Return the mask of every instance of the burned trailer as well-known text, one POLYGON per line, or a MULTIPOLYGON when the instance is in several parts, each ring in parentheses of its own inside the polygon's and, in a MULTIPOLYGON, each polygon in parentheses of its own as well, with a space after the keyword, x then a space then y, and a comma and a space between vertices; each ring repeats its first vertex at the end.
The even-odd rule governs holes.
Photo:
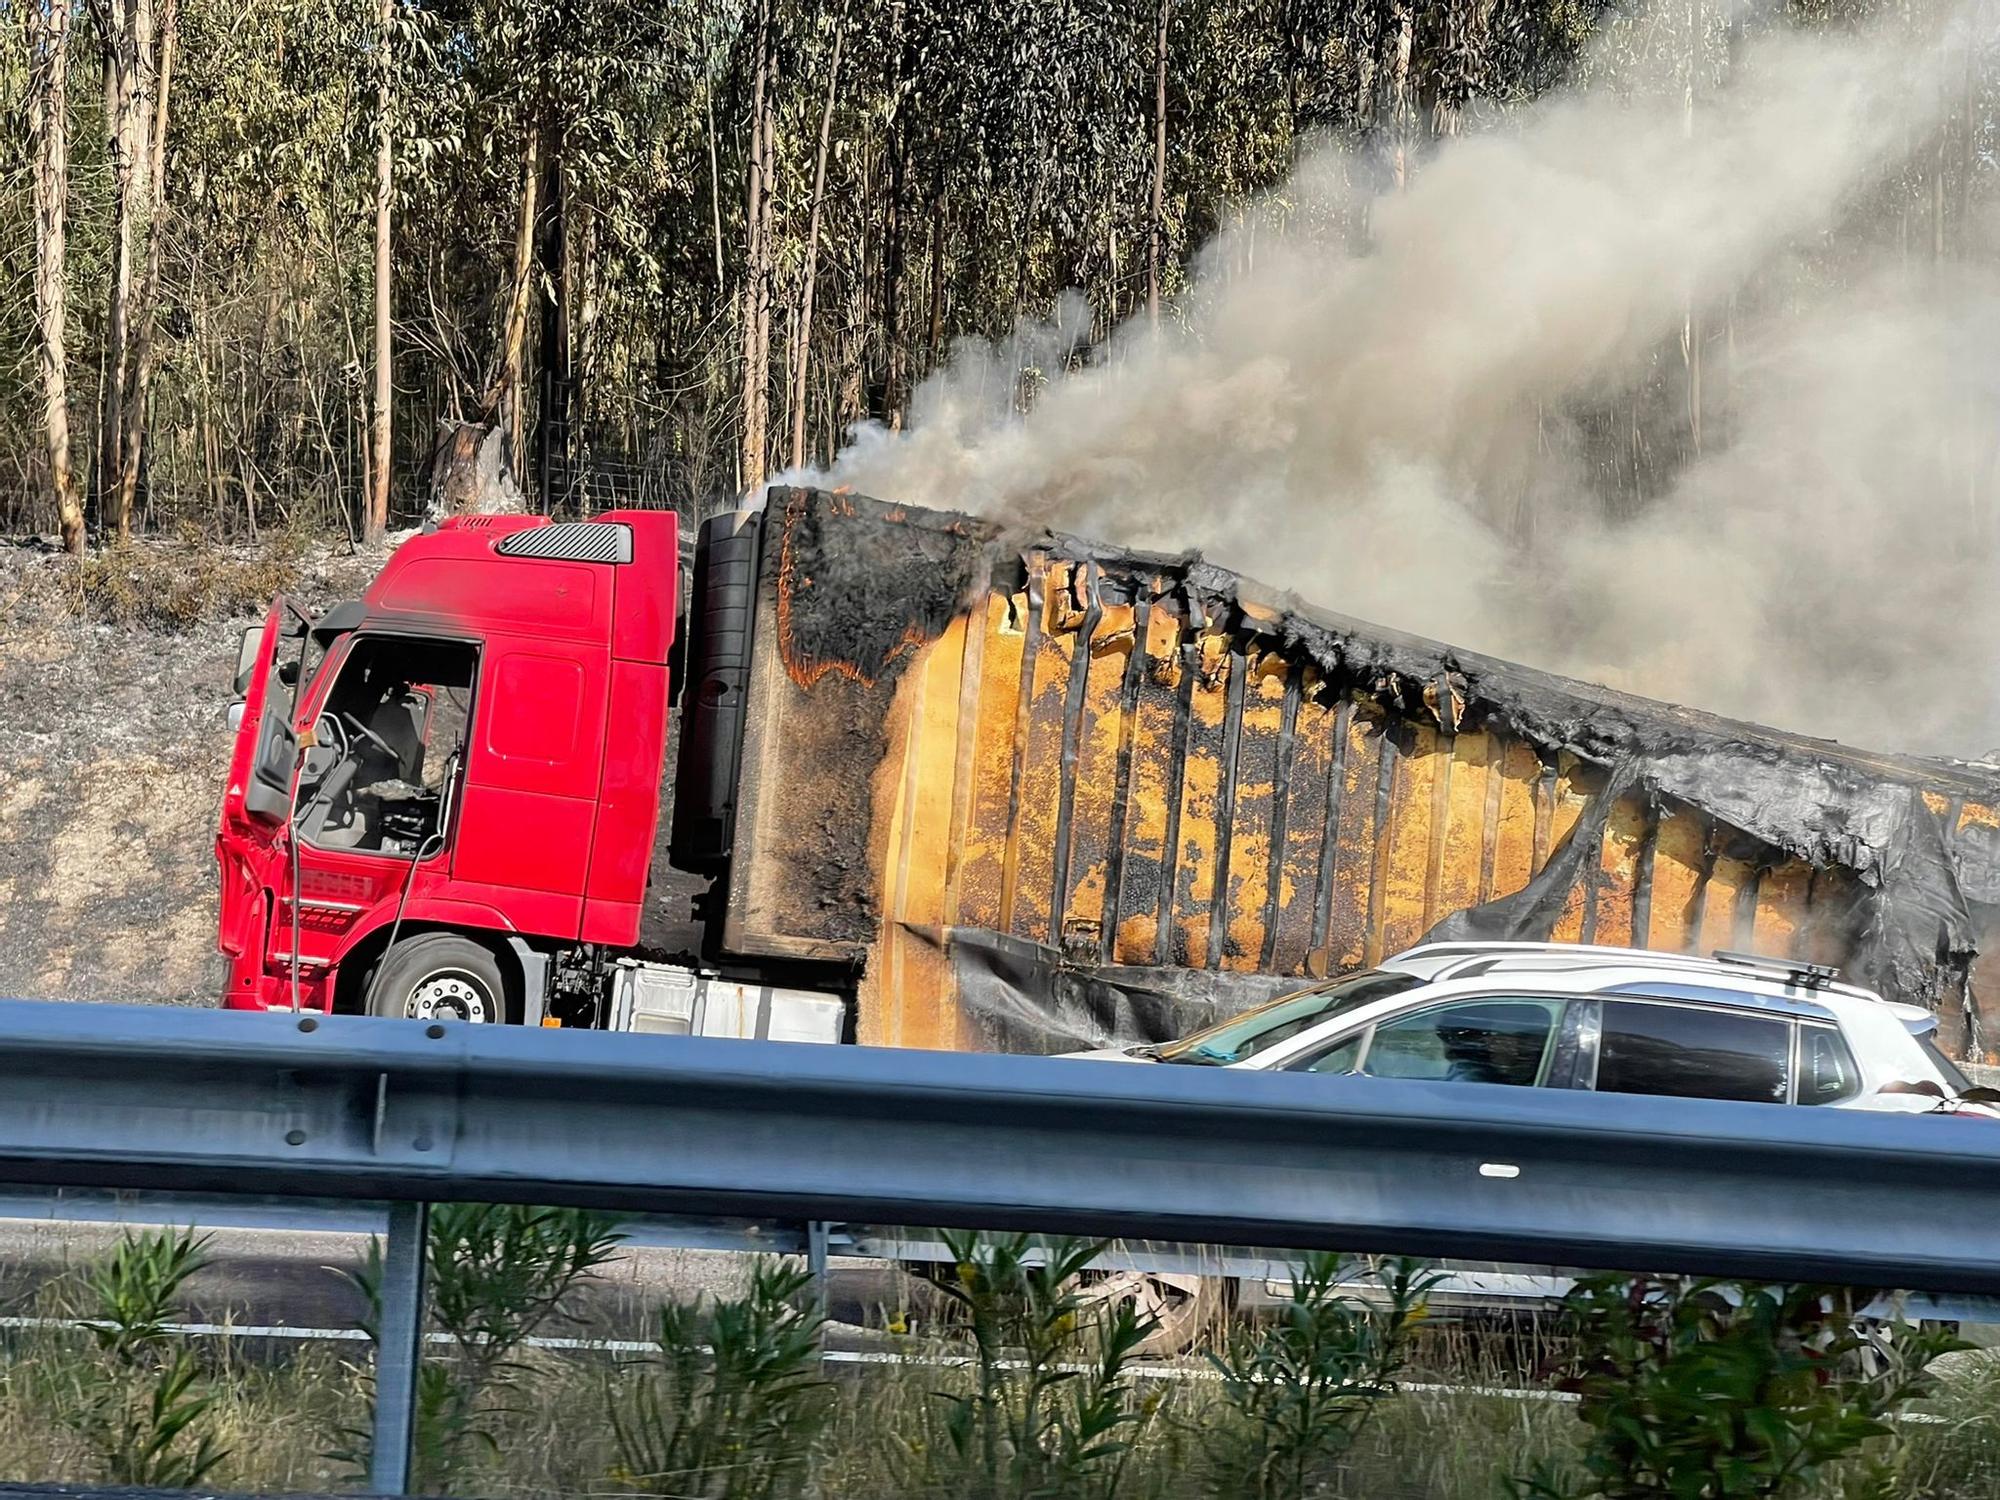
POLYGON ((1429 936, 1567 941, 1693 951, 1730 947, 1837 964, 1892 997, 1933 1006, 1947 1047, 1978 1062, 2000 1047, 1989 998, 2000 991, 2000 768, 1871 753, 1642 699, 1370 626, 1302 604, 1193 557, 1153 556, 840 493, 778 487, 762 512, 711 521, 701 545, 709 592, 690 647, 690 709, 676 801, 675 862, 721 874, 719 950, 734 960, 833 961, 858 968, 858 1040, 899 1046, 1047 1050, 1166 1038, 1311 979, 1369 964, 1429 936))

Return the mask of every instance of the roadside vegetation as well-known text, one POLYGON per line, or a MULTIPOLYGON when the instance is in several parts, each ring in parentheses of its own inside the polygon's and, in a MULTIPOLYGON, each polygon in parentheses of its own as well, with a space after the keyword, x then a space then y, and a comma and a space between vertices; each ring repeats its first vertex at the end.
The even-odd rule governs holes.
MULTIPOLYGON (((609 1218, 571 1211, 453 1205, 435 1215, 429 1261, 434 1340, 419 1381, 418 1488, 447 1494, 766 1497, 1142 1500, 1201 1494, 1250 1500, 1572 1500, 1638 1496, 1968 1500, 2000 1489, 2000 1372, 1934 1329, 1855 1327, 1852 1292, 1608 1276, 1578 1286, 1564 1327, 1550 1338, 1478 1338, 1427 1316, 1428 1275, 1408 1261, 1355 1269, 1332 1256, 1305 1259, 1288 1298, 1267 1317, 1237 1321, 1205 1352, 1168 1364, 1136 1357, 1151 1327, 1131 1306, 1092 1297, 1079 1276, 1104 1247, 1072 1241, 954 1235, 925 1332, 890 1308, 882 1348, 865 1360, 821 1361, 825 1324, 804 1270, 776 1258, 758 1263, 736 1291, 652 1307, 641 1339, 546 1341, 577 1328, 579 1290, 614 1266, 622 1236, 609 1218), (1929 1372, 1948 1353, 1959 1362, 1946 1380, 1929 1372)), ((179 1330, 208 1248, 196 1233, 133 1234, 13 1307, 0 1331, 0 1478, 282 1490, 355 1489, 365 1473, 373 1383, 361 1345, 295 1344, 179 1330)), ((353 1275, 371 1306, 380 1263, 371 1256, 353 1275)))

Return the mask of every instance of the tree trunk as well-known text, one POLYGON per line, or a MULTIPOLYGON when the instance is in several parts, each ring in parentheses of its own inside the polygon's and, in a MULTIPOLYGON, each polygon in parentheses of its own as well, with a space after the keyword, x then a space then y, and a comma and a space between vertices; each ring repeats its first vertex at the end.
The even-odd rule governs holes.
POLYGON ((817 261, 832 126, 846 25, 844 10, 835 31, 815 163, 815 173, 790 384, 791 431, 788 458, 791 468, 802 468, 805 462, 808 369, 813 320, 817 261))
POLYGON ((716 292, 718 303, 725 290, 724 245, 720 203, 721 181, 714 113, 714 93, 712 85, 706 92, 707 133, 711 179, 711 204, 716 292))
POLYGON ((1018 345, 1020 323, 1024 314, 1034 232, 1040 223, 1041 203, 1050 164, 1038 119, 1032 136, 1035 165, 1024 213, 1015 234, 1015 283, 1009 324, 1018 345))
POLYGON ((561 137, 558 133, 545 155, 538 257, 547 289, 540 301, 539 375, 540 393, 537 414, 537 464, 540 505, 545 513, 551 509, 559 493, 567 492, 572 392, 569 315, 573 284, 568 265, 567 220, 561 137))
POLYGON ((1152 323, 1157 325, 1160 313, 1164 191, 1167 162, 1167 125, 1168 43, 1172 0, 1158 0, 1154 116, 1155 133, 1148 247, 1148 315, 1152 323))
POLYGON ((542 138, 540 120, 530 122, 525 147, 517 218, 513 277, 499 355, 483 403, 487 420, 503 426, 508 446, 505 458, 509 474, 517 473, 522 449, 522 414, 521 388, 524 365, 524 340, 534 261, 534 233, 541 176, 542 138))
POLYGON ((1445 67, 1431 116, 1432 134, 1441 140, 1459 136, 1462 127, 1461 114, 1484 80, 1491 16, 1496 0, 1464 0, 1447 8, 1445 19, 1445 67))
POLYGON ((132 514, 127 498, 136 488, 137 453, 125 446, 126 412, 130 402, 135 358, 133 345, 134 285, 141 250, 140 235, 149 218, 151 148, 150 141, 152 83, 156 65, 153 50, 153 0, 122 0, 119 45, 115 53, 122 75, 118 98, 118 154, 114 159, 114 184, 123 187, 114 193, 115 294, 118 309, 109 354, 105 429, 100 438, 109 459, 100 493, 107 512, 106 523, 121 541, 130 538, 132 514))
POLYGON ((392 133, 392 29, 394 0, 380 0, 378 16, 376 171, 374 217, 373 425, 362 533, 366 541, 377 541, 387 529, 392 461, 392 402, 393 396, 391 243, 394 159, 392 133))
POLYGON ((902 205, 905 177, 905 158, 899 130, 892 128, 887 146, 888 170, 882 239, 881 335, 884 341, 884 376, 877 415, 893 428, 901 428, 905 380, 901 328, 901 287, 905 257, 905 238, 902 205))
POLYGON ((759 230, 758 318, 756 323, 758 394, 758 439, 761 455, 759 468, 767 475, 770 449, 769 373, 771 361, 773 312, 776 299, 775 275, 776 141, 777 106, 774 77, 767 92, 764 110, 764 130, 761 160, 764 179, 762 214, 759 230))
POLYGON ((930 231, 929 281, 930 295, 925 371, 926 376, 937 368, 941 355, 945 287, 943 251, 948 228, 941 184, 936 190, 933 198, 930 231))
POLYGON ((842 372, 834 419, 834 432, 829 435, 828 454, 837 451, 839 435, 864 419, 868 412, 871 309, 876 242, 869 232, 871 221, 865 210, 875 181, 873 147, 865 147, 861 154, 854 202, 864 207, 857 217, 858 242, 854 254, 855 273, 849 278, 851 297, 846 328, 842 336, 842 372))
POLYGON ((1414 116, 1410 81, 1414 36, 1414 0, 1396 0, 1393 9, 1394 18, 1388 39, 1391 50, 1388 62, 1389 120, 1391 135, 1390 160, 1393 185, 1399 192, 1407 188, 1410 166, 1409 156, 1414 116))
POLYGON ((66 75, 70 18, 68 0, 26 0, 24 7, 29 71, 27 105, 33 163, 36 246, 35 307, 38 363, 45 402, 44 431, 49 469, 49 487, 64 550, 80 557, 84 546, 83 519, 73 476, 66 386, 65 279, 67 175, 66 75))
POLYGON ((95 487, 104 531, 121 539, 129 534, 129 517, 121 515, 123 404, 127 381, 129 300, 132 275, 137 155, 138 61, 133 48, 136 0, 111 0, 93 10, 101 31, 104 77, 105 130, 112 185, 111 255, 104 340, 104 366, 95 487))
POLYGON ((741 337, 742 365, 741 487, 747 491, 761 487, 768 471, 769 337, 771 304, 770 209, 773 134, 771 0, 759 0, 746 191, 746 260, 741 337))
POLYGON ((574 231, 568 233, 571 254, 567 262, 565 303, 573 322, 571 419, 589 435, 592 422, 602 419, 604 402, 597 390, 597 334, 600 309, 598 279, 599 269, 598 243, 599 221, 591 203, 587 199, 574 205, 574 231))
POLYGON ((883 341, 882 379, 877 390, 871 393, 875 416, 893 428, 901 428, 904 386, 904 369, 901 330, 901 288, 905 256, 905 233, 903 203, 907 171, 907 112, 900 103, 901 83, 908 70, 901 4, 892 7, 890 51, 892 62, 890 95, 893 101, 884 142, 886 175, 881 248, 880 335, 883 341))
POLYGON ((135 245, 139 226, 146 222, 150 196, 152 155, 148 132, 153 116, 152 98, 158 63, 154 51, 154 0, 127 0, 130 31, 130 81, 129 114, 132 148, 131 162, 135 245))
POLYGON ((154 71, 153 106, 146 177, 151 184, 146 264, 143 280, 130 319, 129 385, 123 399, 124 423, 120 446, 119 493, 114 511, 127 528, 135 508, 147 421, 148 395, 155 357, 153 338, 161 281, 167 206, 165 167, 171 81, 177 37, 178 0, 164 0, 159 22, 157 67, 154 71))
MULTIPOLYGON (((1702 415, 1702 328, 1697 291, 1690 271, 1684 297, 1681 337, 1685 383, 1685 409, 1689 455, 1699 459, 1703 450, 1702 415)), ((1688 29, 1686 71, 1683 94, 1682 138, 1692 146, 1696 133, 1696 102, 1705 45, 1705 7, 1701 0, 1690 0, 1687 9, 1688 29)))

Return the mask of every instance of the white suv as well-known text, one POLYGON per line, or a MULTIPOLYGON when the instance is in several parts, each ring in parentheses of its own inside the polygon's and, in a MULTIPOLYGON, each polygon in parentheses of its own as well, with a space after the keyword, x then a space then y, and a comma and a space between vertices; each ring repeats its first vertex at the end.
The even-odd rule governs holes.
POLYGON ((1971 1086, 1934 1042, 1935 1018, 1919 1007, 1891 1003, 1816 966, 1727 953, 1712 959, 1574 944, 1428 944, 1386 960, 1381 966, 1280 998, 1180 1041, 1082 1056, 1156 1062, 1905 1111, 1952 1108, 1971 1086))

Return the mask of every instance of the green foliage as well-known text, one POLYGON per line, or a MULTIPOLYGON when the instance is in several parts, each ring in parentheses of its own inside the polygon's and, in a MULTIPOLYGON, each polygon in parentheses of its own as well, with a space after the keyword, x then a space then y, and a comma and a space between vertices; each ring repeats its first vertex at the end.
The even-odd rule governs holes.
POLYGON ((177 1489, 198 1485, 226 1456, 212 1433, 215 1397, 203 1387, 198 1362, 169 1326, 177 1317, 186 1281, 206 1265, 204 1237, 167 1230, 138 1234, 126 1231, 113 1253, 88 1276, 81 1311, 101 1358, 79 1368, 71 1422, 100 1465, 103 1478, 113 1484, 177 1489))
MULTIPOLYGON (((1534 1477, 1500 1481, 1520 1500, 1788 1500, 1810 1494, 1849 1500, 1984 1500, 2000 1471, 2000 1385, 1991 1362, 1969 1362, 1933 1395, 1923 1367, 1955 1342, 1937 1332, 1854 1320, 1865 1293, 1599 1276, 1576 1289, 1566 1368, 1581 1405, 1514 1401, 1462 1389, 1399 1393, 1429 1281, 1406 1263, 1375 1267, 1376 1287, 1348 1296, 1332 1258, 1309 1261, 1273 1322, 1241 1328, 1209 1364, 1215 1379, 1140 1383, 1131 1361, 1147 1327, 1088 1284, 1095 1246, 954 1237, 947 1287, 967 1357, 949 1374, 917 1362, 867 1365, 836 1387, 819 1370, 821 1326, 802 1270, 761 1263, 743 1297, 658 1310, 654 1354, 608 1379, 598 1359, 536 1358, 531 1399, 516 1357, 531 1332, 572 1311, 571 1292, 617 1243, 610 1225, 545 1209, 443 1209, 429 1255, 460 1345, 419 1370, 417 1475, 421 1488, 541 1494, 601 1489, 717 1500, 906 1494, 929 1500, 1167 1500, 1198 1491, 1247 1500, 1311 1494, 1480 1500, 1502 1476, 1545 1462, 1534 1477), (1887 1419, 1920 1394, 1933 1421, 1892 1431, 1887 1419)), ((302 1353, 273 1365, 234 1359, 226 1342, 196 1358, 173 1329, 205 1244, 192 1234, 135 1235, 35 1307, 62 1316, 62 1326, 0 1330, 0 1470, 154 1487, 321 1488, 304 1441, 360 1398, 362 1372, 302 1353)), ((1454 1387, 1492 1382, 1497 1372, 1465 1344, 1425 1335, 1425 1367, 1454 1387)))
MULTIPOLYGON (((482 1375, 501 1369, 512 1354, 549 1321, 571 1318, 570 1299, 580 1283, 616 1255, 625 1238, 613 1216, 596 1211, 499 1205, 449 1204, 432 1210, 429 1242, 429 1290, 431 1319, 453 1340, 463 1360, 482 1375)), ((371 1271, 379 1276, 379 1259, 371 1259, 371 1271)))
POLYGON ((1236 1329, 1224 1352, 1209 1355, 1233 1418, 1210 1434, 1208 1488, 1220 1500, 1296 1500, 1321 1488, 1381 1403, 1395 1393, 1395 1379, 1408 1361, 1410 1332, 1424 1318, 1425 1296, 1438 1278, 1405 1259, 1372 1268, 1375 1295, 1364 1297, 1341 1291, 1348 1269, 1338 1254, 1310 1256, 1296 1274, 1288 1301, 1269 1325, 1236 1329))
POLYGON ((1130 1362, 1157 1325, 1125 1303, 1108 1306, 1092 1298, 1081 1277, 1105 1246, 1065 1239, 1043 1243, 1022 1235, 994 1238, 948 1233, 943 1236, 955 1265, 938 1284, 972 1339, 971 1391, 936 1393, 935 1423, 903 1437, 913 1483, 976 1500, 1054 1496, 1117 1496, 1135 1446, 1154 1417, 1154 1404, 1135 1399, 1130 1362))
MULTIPOLYGON (((507 1205, 447 1204, 432 1209, 427 1247, 427 1321, 448 1338, 444 1351, 419 1367, 411 1479, 420 1489, 449 1485, 476 1453, 494 1448, 493 1419, 503 1414, 522 1369, 515 1356, 546 1324, 572 1319, 574 1292, 599 1267, 613 1259, 624 1239, 613 1216, 592 1211, 507 1205)), ((353 1278, 371 1309, 362 1329, 379 1339, 384 1250, 379 1240, 371 1242, 363 1267, 353 1278)), ((347 1445, 332 1455, 365 1473, 372 1422, 343 1433, 347 1445)))
POLYGON ((624 1490, 667 1496, 701 1496, 708 1500, 754 1500, 798 1493, 819 1433, 829 1417, 833 1390, 819 1375, 822 1315, 801 1308, 813 1281, 805 1270, 774 1260, 757 1265, 747 1295, 694 1306, 663 1304, 656 1314, 657 1353, 606 1394, 620 1463, 611 1478, 624 1490))
MULTIPOLYGON (((747 159, 757 5, 731 0, 647 7, 620 0, 398 0, 384 28, 369 0, 184 0, 170 116, 166 248, 141 500, 143 528, 239 536, 285 520, 337 535, 349 528, 366 467, 372 379, 374 157, 384 80, 393 160, 394 472, 398 520, 413 519, 440 422, 481 420, 514 275, 516 217, 531 183, 538 195, 524 383, 529 425, 563 457, 596 458, 594 500, 631 496, 693 508, 734 492, 741 423, 747 159)), ((1158 4, 905 0, 891 6, 772 0, 773 272, 780 309, 795 307, 805 266, 821 112, 837 36, 841 41, 805 393, 809 454, 825 457, 856 420, 907 416, 912 389, 964 338, 1009 340, 1001 388, 1035 389, 1058 360, 1011 336, 1081 291, 1089 340, 1144 305, 1151 212, 1158 4)), ((1762 26, 1835 24, 1884 0, 1791 0, 1748 17, 1713 0, 1686 7, 1609 6, 1608 0, 1466 0, 1399 7, 1342 0, 1172 0, 1166 44, 1168 140, 1161 224, 1165 291, 1184 292, 1205 245, 1224 273, 1249 265, 1258 223, 1330 217, 1313 230, 1361 242, 1369 214, 1288 191, 1290 168, 1318 141, 1341 143, 1364 197, 1386 144, 1419 160, 1444 136, 1495 126, 1503 109, 1573 78, 1613 77, 1651 47, 1685 50, 1691 77, 1726 71, 1744 36, 1762 26)), ((108 181, 95 29, 80 19, 71 48, 70 394, 80 477, 89 485, 110 251, 108 181)), ((1660 368, 1644 390, 1581 398, 1585 471, 1620 504, 1654 495, 1691 455, 1677 447, 1687 397, 1660 368)), ((1937 222, 1956 252, 1975 252, 1996 113, 1990 58, 1971 57, 1960 149, 1921 153, 1948 181, 1907 170, 1881 222, 1937 222)), ((0 526, 47 526, 31 298, 0 304, 0 526)), ((0 134, 0 282, 25 289, 35 261, 25 130, 0 134)), ((768 376, 774 433, 788 431, 790 329, 781 326, 768 376)), ((22 53, 0 50, 0 108, 21 115, 22 53)), ((581 505, 586 497, 552 471, 550 504, 581 505)), ((540 481, 533 453, 509 459, 529 491, 540 481)))
MULTIPOLYGON (((742 375, 737 303, 745 270, 745 183, 755 7, 737 0, 645 7, 622 0, 453 0, 392 6, 386 35, 369 0, 183 0, 169 124, 167 239, 140 520, 151 531, 191 521, 208 534, 248 534, 279 518, 342 534, 361 488, 370 396, 371 250, 378 84, 386 78, 394 165, 395 473, 398 511, 407 519, 440 420, 478 419, 513 275, 513 235, 533 134, 542 148, 528 361, 555 360, 574 384, 524 383, 576 448, 599 448, 637 465, 650 497, 688 505, 732 490, 742 375)), ((890 415, 958 337, 1001 337, 1081 289, 1101 331, 1143 302, 1152 169, 1155 5, 906 0, 891 7, 774 0, 775 269, 779 304, 790 306, 804 267, 819 121, 836 33, 841 40, 807 399, 811 448, 825 454, 850 421, 890 415)), ((1360 142, 1381 129, 1383 61, 1397 45, 1383 8, 1330 0, 1175 0, 1168 40, 1169 136, 1164 218, 1167 290, 1209 235, 1282 180, 1301 148, 1320 135, 1360 142)), ((1457 6, 1416 7, 1410 82, 1424 100, 1531 95, 1560 76, 1593 25, 1600 0, 1486 0, 1472 29, 1457 6)), ((70 384, 79 471, 89 481, 109 258, 109 210, 95 28, 79 22, 71 56, 70 384)), ((30 298, 0 304, 0 523, 44 525, 30 298)), ((19 289, 35 263, 24 132, 0 133, 0 274, 19 289)), ((0 99, 17 115, 22 71, 14 48, 0 54, 0 99)), ((769 384, 780 406, 789 398, 781 337, 769 384)))
POLYGON ((1885 1419, 1930 1387, 1924 1365, 1962 1344, 1939 1330, 1896 1323, 1865 1330, 1855 1316, 1869 1295, 1841 1289, 1604 1275, 1581 1280, 1567 1299, 1576 1339, 1574 1382, 1589 1440, 1574 1474, 1541 1473, 1514 1483, 1523 1500, 1620 1500, 1656 1494, 1682 1500, 1776 1500, 1808 1494, 1827 1467, 1892 1434, 1885 1419))

